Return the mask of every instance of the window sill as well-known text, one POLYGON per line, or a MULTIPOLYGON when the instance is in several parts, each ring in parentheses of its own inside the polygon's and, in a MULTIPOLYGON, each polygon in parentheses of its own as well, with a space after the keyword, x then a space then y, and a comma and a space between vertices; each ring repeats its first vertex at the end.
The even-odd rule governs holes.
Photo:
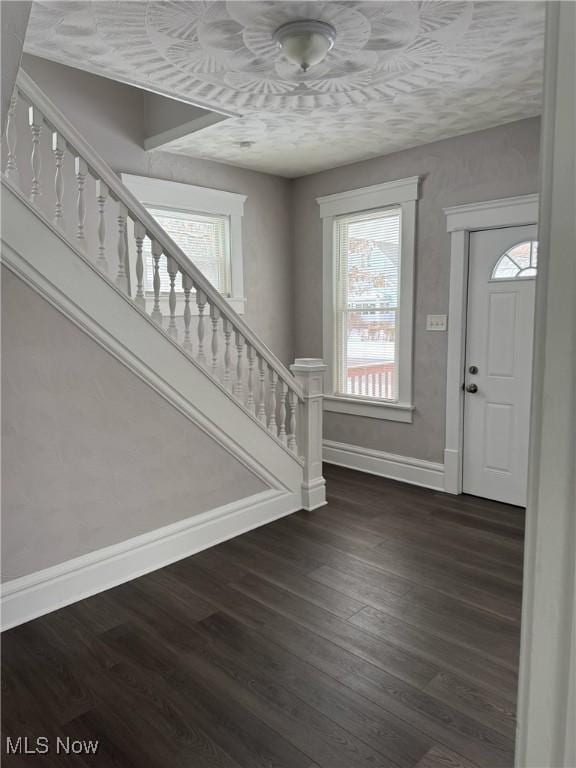
POLYGON ((361 398, 345 397, 333 395, 325 395, 323 410, 331 412, 406 423, 413 423, 413 418, 414 406, 408 403, 391 403, 379 401, 372 401, 361 398))

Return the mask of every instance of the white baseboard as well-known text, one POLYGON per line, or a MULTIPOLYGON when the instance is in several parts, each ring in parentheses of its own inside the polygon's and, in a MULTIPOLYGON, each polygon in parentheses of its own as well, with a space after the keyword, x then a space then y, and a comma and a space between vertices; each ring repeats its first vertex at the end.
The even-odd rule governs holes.
POLYGON ((436 490, 444 490, 444 468, 443 464, 388 453, 358 446, 327 440, 323 440, 323 458, 325 462, 368 473, 436 490))
POLYGON ((128 581, 303 508, 300 494, 276 490, 268 490, 263 492, 161 528, 34 573, 3 583, 1 596, 2 630, 8 629, 65 606, 128 581))

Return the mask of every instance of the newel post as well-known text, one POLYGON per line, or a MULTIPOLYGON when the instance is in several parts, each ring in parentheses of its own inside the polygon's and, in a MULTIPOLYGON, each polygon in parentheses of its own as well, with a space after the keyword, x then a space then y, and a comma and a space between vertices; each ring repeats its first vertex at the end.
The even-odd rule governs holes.
POLYGON ((322 474, 322 434, 324 377, 326 366, 322 359, 308 358, 298 358, 290 368, 304 392, 304 403, 301 416, 299 420, 299 433, 298 446, 304 458, 304 478, 302 488, 302 497, 303 509, 312 510, 326 504, 325 481, 322 474))

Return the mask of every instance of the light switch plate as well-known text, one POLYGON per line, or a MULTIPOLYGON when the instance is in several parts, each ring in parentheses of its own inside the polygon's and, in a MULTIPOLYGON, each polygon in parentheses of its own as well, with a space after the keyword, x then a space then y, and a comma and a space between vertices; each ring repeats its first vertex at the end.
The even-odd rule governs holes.
POLYGON ((426 324, 426 331, 447 331, 447 315, 427 315, 426 324))

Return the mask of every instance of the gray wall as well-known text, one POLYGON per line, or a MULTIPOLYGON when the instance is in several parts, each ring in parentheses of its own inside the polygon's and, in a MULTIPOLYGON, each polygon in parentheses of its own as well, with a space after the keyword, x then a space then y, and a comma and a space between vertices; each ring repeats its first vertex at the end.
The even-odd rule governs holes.
POLYGON ((451 139, 296 179, 292 181, 213 162, 192 159, 162 151, 145 152, 142 147, 144 129, 143 91, 69 68, 24 55, 23 66, 115 170, 182 181, 248 195, 244 224, 245 280, 248 302, 246 320, 268 345, 287 364, 296 356, 322 356, 322 239, 317 196, 414 175, 424 177, 418 214, 414 383, 415 415, 413 425, 326 413, 325 436, 330 439, 419 458, 442 461, 444 441, 446 334, 425 332, 425 315, 448 312, 449 264, 449 241, 442 209, 448 205, 537 192, 539 122, 537 118, 451 139))
POLYGON ((141 147, 145 131, 144 110, 144 93, 140 90, 25 54, 21 65, 26 71, 115 171, 173 180, 247 195, 244 219, 244 274, 247 303, 245 319, 278 357, 286 364, 293 362, 293 283, 291 227, 291 184, 289 180, 218 163, 193 159, 159 150, 147 152, 141 147))
POLYGON ((265 490, 264 484, 206 434, 7 269, 2 268, 2 511, 2 579, 13 579, 265 490))
POLYGON ((24 39, 31 7, 31 0, 3 0, 0 5, 1 57, 1 134, 3 135, 9 105, 22 56, 22 51, 24 39))
POLYGON ((414 400, 416 409, 413 425, 337 414, 325 414, 325 438, 402 455, 442 462, 444 448, 445 380, 447 337, 445 333, 425 332, 425 315, 430 314, 447 314, 449 290, 449 244, 443 207, 536 192, 538 185, 539 120, 535 118, 450 139, 297 179, 293 187, 295 302, 295 356, 322 356, 322 229, 316 197, 387 181, 417 175, 423 178, 421 198, 418 205, 414 371, 414 400))

